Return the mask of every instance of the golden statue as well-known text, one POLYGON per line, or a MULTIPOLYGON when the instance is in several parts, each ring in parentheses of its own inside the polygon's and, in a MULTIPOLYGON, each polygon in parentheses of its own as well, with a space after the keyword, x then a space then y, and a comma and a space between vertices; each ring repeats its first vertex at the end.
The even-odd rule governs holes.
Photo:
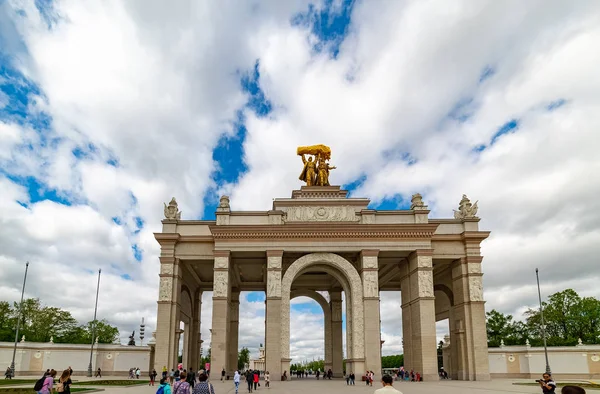
POLYGON ((331 156, 331 149, 324 145, 315 145, 311 146, 303 146, 297 148, 297 154, 301 156, 303 161, 304 167, 300 175, 299 179, 305 182, 307 186, 329 186, 329 170, 337 168, 334 166, 330 166, 327 162, 331 156), (305 157, 306 154, 314 156, 307 159, 305 157))

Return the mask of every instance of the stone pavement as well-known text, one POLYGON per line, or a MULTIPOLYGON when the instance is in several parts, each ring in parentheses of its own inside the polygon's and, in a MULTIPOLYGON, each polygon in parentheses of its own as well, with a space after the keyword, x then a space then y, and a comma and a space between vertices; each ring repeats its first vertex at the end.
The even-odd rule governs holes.
MULTIPOLYGON (((393 386, 405 394, 476 394, 541 393, 540 388, 527 386, 516 386, 512 384, 515 380, 496 380, 487 382, 443 381, 414 383, 406 382, 395 382, 393 386)), ((381 383, 368 387, 363 383, 357 382, 357 386, 347 386, 345 381, 339 380, 324 381, 309 378, 284 382, 273 382, 270 389, 264 387, 264 382, 261 381, 261 387, 253 393, 286 394, 318 394, 322 393, 333 394, 358 394, 367 393, 371 394, 377 389, 381 387, 381 383)), ((105 394, 155 394, 157 387, 139 386, 131 387, 105 387, 105 394)), ((217 380, 213 384, 215 388, 215 394, 234 394, 235 392, 232 381, 221 382, 217 380)), ((239 394, 244 394, 248 392, 246 386, 240 385, 239 394)))

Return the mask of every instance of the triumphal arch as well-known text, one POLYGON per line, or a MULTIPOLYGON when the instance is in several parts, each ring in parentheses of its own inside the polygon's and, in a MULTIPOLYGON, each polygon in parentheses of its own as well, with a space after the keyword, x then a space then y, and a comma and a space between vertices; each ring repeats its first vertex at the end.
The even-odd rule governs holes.
POLYGON ((237 367, 240 291, 262 291, 266 292, 265 335, 265 368, 276 381, 290 368, 290 301, 297 296, 311 297, 323 308, 325 323, 324 359, 326 369, 331 368, 335 376, 342 376, 344 359, 347 372, 353 371, 359 376, 366 370, 381 371, 380 314, 402 314, 402 327, 395 328, 403 337, 405 367, 420 372, 425 380, 437 380, 436 321, 448 319, 452 348, 450 365, 444 365, 454 379, 473 380, 489 380, 487 343, 482 282, 480 244, 490 233, 478 229, 477 206, 463 196, 452 218, 436 219, 429 216, 430 212, 421 195, 413 194, 409 210, 372 210, 368 198, 352 197, 338 186, 329 186, 329 149, 319 146, 299 148, 304 167, 301 176, 307 185, 291 192, 291 198, 275 198, 269 211, 235 211, 235 202, 224 196, 220 199, 215 221, 182 219, 175 199, 165 206, 162 232, 154 234, 161 246, 160 263, 160 281, 154 361, 155 368, 173 368, 177 362, 180 339, 183 335, 183 363, 185 367, 200 368, 200 333, 202 292, 212 291, 211 370, 218 373, 224 368, 230 375, 237 367), (401 291, 401 310, 380 310, 380 294, 384 291, 401 291), (346 324, 344 350, 342 324, 346 324))

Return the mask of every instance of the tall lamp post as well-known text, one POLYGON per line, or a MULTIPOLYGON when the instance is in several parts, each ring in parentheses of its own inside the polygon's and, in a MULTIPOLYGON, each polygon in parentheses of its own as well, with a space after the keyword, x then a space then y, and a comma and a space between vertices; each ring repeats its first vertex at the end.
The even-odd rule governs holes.
POLYGON ((18 340, 19 334, 20 323, 22 315, 22 308, 24 293, 29 263, 30 262, 26 262, 26 266, 23 283, 22 289, 21 300, 19 306, 19 310, 17 320, 15 339, 14 347, 13 352, 12 359, 10 367, 11 373, 11 377, 15 377, 15 360, 18 340))
POLYGON ((538 293, 540 308, 541 325, 545 356, 546 366, 546 373, 551 375, 551 369, 549 363, 547 348, 546 333, 544 319, 540 288, 538 267, 535 269, 536 273, 538 293))
POLYGON ((95 338, 96 321, 98 301, 99 290, 101 271, 99 268, 98 275, 97 290, 95 304, 94 317, 92 323, 91 347, 90 354, 90 358, 88 368, 88 377, 92 377, 92 366, 93 350, 95 342, 95 338))

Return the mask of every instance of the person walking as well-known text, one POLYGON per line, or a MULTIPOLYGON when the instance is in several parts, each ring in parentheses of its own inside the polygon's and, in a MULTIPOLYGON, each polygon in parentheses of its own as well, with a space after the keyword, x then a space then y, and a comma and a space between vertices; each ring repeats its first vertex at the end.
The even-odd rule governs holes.
POLYGON ((57 372, 53 369, 51 369, 46 375, 44 381, 44 382, 41 388, 38 392, 38 394, 50 394, 52 391, 55 376, 56 376, 57 372))
POLYGON ((402 394, 402 393, 393 387, 393 377, 387 374, 383 376, 381 382, 383 386, 382 388, 375 390, 374 394, 402 394))
POLYGON ((173 394, 189 394, 190 392, 190 386, 188 382, 186 381, 187 373, 184 371, 180 373, 179 378, 180 378, 173 386, 173 394))
POLYGON ((265 377, 265 386, 266 388, 270 388, 270 376, 269 371, 266 371, 265 375, 264 379, 265 377))
POLYGON ((187 377, 186 380, 192 389, 192 391, 195 385, 196 376, 194 370, 191 368, 189 368, 187 373, 187 377))
POLYGON ((171 386, 174 382, 175 377, 175 373, 174 369, 171 369, 171 370, 169 374, 169 378, 171 386))
POLYGON ((136 368, 135 375, 136 375, 136 379, 139 379, 141 372, 142 371, 138 368, 140 367, 136 368))
POLYGON ((168 381, 167 377, 163 377, 159 382, 159 388, 156 393, 157 394, 171 394, 171 386, 168 381))
POLYGON ((257 370, 255 370, 253 374, 253 385, 255 391, 259 382, 259 374, 257 370))
POLYGON ((221 374, 221 380, 223 383, 226 373, 225 369, 223 367, 221 374))
POLYGON ((350 385, 355 385, 355 374, 352 372, 350 372, 350 385))
POLYGON ((245 374, 245 378, 248 386, 248 392, 251 393, 252 393, 253 381, 253 377, 254 375, 251 370, 247 370, 245 374))
POLYGON ((6 371, 5 372, 5 379, 12 379, 12 371, 10 367, 11 366, 7 367, 6 371))
MULTIPOLYGON (((208 382, 208 375, 204 372, 200 373, 198 377, 199 383, 195 385, 194 389, 192 394, 214 394, 216 393, 214 387, 211 383, 208 382)), ((181 394, 183 393, 178 393, 181 394)))
POLYGON ((59 379, 59 380, 56 391, 60 393, 66 394, 70 394, 70 387, 72 383, 71 376, 69 369, 65 369, 67 370, 64 370, 59 379))
POLYGON ((166 379, 167 377, 168 371, 166 366, 163 366, 162 373, 162 379, 166 379))
POLYGON ((95 377, 103 378, 102 377, 101 372, 101 368, 98 368, 96 372, 95 377))
POLYGON ((238 370, 236 370, 233 377, 235 389, 235 393, 238 394, 239 385, 240 381, 240 374, 238 370))
POLYGON ((149 384, 150 386, 154 386, 157 373, 155 369, 153 369, 149 374, 150 380, 149 384))

